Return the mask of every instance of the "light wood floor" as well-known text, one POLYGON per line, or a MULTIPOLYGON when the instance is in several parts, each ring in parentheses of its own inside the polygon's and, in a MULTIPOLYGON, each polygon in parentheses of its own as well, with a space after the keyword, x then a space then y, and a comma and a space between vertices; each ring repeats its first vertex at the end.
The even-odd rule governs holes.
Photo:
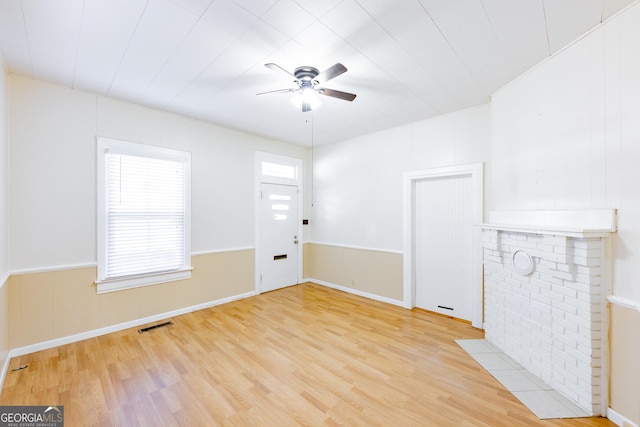
POLYGON ((66 426, 174 426, 291 426, 295 425, 328 426, 342 425, 353 426, 614 426, 604 418, 540 421, 455 343, 458 338, 482 339, 483 333, 467 324, 420 310, 408 310, 310 284, 303 284, 174 318, 174 325, 139 334, 135 328, 12 359, 10 369, 27 364, 27 369, 8 373, 0 399, 0 405, 64 405, 66 426))

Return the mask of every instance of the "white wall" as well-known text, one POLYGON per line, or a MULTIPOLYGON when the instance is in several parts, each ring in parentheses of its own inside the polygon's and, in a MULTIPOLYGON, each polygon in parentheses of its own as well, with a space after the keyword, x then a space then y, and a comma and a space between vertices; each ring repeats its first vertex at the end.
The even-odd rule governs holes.
POLYGON ((5 372, 4 367, 8 360, 9 342, 9 325, 8 278, 9 274, 8 263, 8 188, 8 117, 7 113, 8 95, 7 72, 1 53, 0 56, 0 386, 2 385, 5 372))
POLYGON ((383 131, 338 143, 317 147, 314 151, 314 205, 312 209, 311 240, 318 243, 349 246, 390 251, 402 251, 402 184, 403 172, 422 170, 446 166, 488 161, 490 136, 490 105, 475 108, 383 131))
POLYGON ((613 240, 614 252, 614 294, 639 302, 640 298, 640 263, 637 256, 640 252, 640 119, 640 4, 636 4, 562 52, 537 67, 496 94, 492 103, 492 182, 493 192, 492 209, 581 209, 618 208, 619 230, 613 240))
POLYGON ((2 55, 0 53, 0 288, 4 283, 8 274, 8 207, 7 203, 8 195, 8 116, 7 106, 8 102, 8 84, 6 68, 2 55))
POLYGON ((9 219, 11 226, 9 267, 14 272, 96 263, 95 207, 96 203, 96 135, 186 150, 192 152, 192 252, 203 252, 252 247, 255 243, 253 226, 254 184, 254 153, 256 149, 305 159, 307 149, 269 140, 190 119, 18 76, 10 76, 10 162, 9 219))

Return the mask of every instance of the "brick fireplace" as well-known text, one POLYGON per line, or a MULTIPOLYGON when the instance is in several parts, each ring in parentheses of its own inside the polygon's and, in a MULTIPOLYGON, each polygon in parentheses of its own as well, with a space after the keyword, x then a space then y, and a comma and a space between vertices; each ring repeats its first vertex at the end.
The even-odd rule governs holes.
POLYGON ((588 211, 491 211, 489 223, 482 225, 484 261, 484 327, 487 340, 539 378, 592 415, 602 415, 606 408, 605 350, 606 346, 606 295, 609 291, 607 273, 609 237, 615 230, 615 210, 592 210, 588 211))

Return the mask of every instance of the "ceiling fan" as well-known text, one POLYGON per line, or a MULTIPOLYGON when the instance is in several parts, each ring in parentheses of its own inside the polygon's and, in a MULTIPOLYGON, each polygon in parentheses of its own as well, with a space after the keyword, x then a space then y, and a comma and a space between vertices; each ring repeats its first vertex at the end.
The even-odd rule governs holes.
POLYGON ((294 88, 282 89, 258 93, 257 95, 276 93, 286 93, 288 92, 296 94, 292 100, 293 104, 301 108, 302 112, 310 111, 321 103, 316 96, 318 94, 348 101, 352 101, 356 98, 355 94, 327 88, 323 87, 324 83, 344 73, 347 69, 344 65, 337 63, 322 72, 315 68, 310 66, 300 66, 292 73, 274 63, 266 63, 266 67, 277 72, 285 73, 289 77, 293 78, 293 82, 298 86, 294 88))

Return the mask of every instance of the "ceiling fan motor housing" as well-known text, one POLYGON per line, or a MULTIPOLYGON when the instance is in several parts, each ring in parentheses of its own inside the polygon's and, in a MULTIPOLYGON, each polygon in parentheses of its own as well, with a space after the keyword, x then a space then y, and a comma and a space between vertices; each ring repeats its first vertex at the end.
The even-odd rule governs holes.
POLYGON ((302 66, 295 69, 294 74, 295 78, 301 82, 305 82, 305 81, 309 82, 316 78, 319 74, 319 70, 313 67, 307 66, 302 66))

